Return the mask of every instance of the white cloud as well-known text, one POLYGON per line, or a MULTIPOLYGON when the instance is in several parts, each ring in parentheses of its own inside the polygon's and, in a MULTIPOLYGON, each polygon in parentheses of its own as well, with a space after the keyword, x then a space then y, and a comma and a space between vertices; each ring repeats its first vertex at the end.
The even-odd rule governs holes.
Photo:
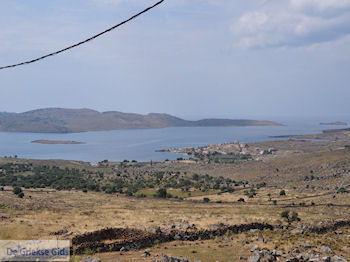
POLYGON ((308 46, 336 41, 342 38, 346 38, 350 33, 350 0, 290 0, 282 3, 270 2, 266 2, 261 8, 243 14, 232 26, 232 30, 237 39, 239 47, 247 48, 256 47, 260 48, 269 47, 293 47, 308 46))

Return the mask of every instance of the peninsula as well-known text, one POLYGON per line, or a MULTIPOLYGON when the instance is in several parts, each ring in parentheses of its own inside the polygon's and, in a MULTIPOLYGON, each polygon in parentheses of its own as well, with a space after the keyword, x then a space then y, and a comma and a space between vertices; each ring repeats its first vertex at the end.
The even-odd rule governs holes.
POLYGON ((167 114, 152 113, 145 115, 130 113, 124 113, 115 111, 101 112, 89 109, 73 109, 51 108, 30 111, 22 113, 0 113, 0 132, 24 132, 47 133, 70 133, 94 131, 102 131, 128 129, 141 129, 154 128, 177 127, 193 127, 226 126, 280 126, 281 124, 275 122, 264 120, 230 119, 204 119, 196 121, 192 121, 186 120, 167 114))
POLYGON ((336 121, 334 122, 321 122, 320 125, 338 125, 338 126, 340 125, 347 126, 347 123, 342 121, 336 121))
POLYGON ((84 144, 86 143, 74 141, 57 140, 35 140, 30 143, 48 144, 84 144))

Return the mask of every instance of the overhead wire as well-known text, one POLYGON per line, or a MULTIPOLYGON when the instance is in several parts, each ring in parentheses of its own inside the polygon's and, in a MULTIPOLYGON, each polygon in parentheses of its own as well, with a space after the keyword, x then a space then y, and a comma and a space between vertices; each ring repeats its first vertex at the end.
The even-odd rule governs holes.
POLYGON ((37 62, 46 58, 60 54, 69 50, 77 47, 93 40, 109 32, 114 30, 123 25, 131 21, 161 4, 166 0, 162 0, 134 15, 128 19, 107 29, 106 30, 95 35, 87 39, 67 47, 59 50, 40 57, 26 61, 10 65, 0 67, 0 70, 17 67, 37 62))

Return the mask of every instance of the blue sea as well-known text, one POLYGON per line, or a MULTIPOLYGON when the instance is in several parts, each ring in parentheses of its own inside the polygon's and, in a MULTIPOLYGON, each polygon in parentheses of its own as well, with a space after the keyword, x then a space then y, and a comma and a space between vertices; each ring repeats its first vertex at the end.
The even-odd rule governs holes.
POLYGON ((326 129, 345 128, 347 126, 321 126, 319 122, 338 121, 346 121, 345 117, 333 119, 291 119, 282 121, 275 120, 285 125, 283 126, 261 127, 183 127, 156 129, 148 129, 126 130, 63 134, 27 133, 0 133, 0 156, 13 156, 17 155, 19 158, 81 160, 96 163, 103 160, 116 161, 130 160, 145 161, 162 161, 166 159, 175 159, 180 156, 172 153, 156 152, 156 150, 167 148, 175 148, 195 146, 201 146, 218 143, 232 142, 235 140, 242 142, 255 142, 268 140, 272 140, 271 136, 307 134, 319 133, 326 129), (31 141, 40 139, 49 140, 72 140, 86 143, 84 144, 78 144, 52 145, 31 143, 31 141))

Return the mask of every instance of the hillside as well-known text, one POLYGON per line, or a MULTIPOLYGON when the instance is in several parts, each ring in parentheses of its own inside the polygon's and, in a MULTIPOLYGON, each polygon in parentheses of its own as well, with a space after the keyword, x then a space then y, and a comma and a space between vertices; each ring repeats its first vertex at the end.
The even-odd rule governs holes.
POLYGON ((30 132, 53 133, 69 133, 76 132, 99 131, 130 129, 161 128, 170 127, 221 126, 276 126, 281 124, 269 121, 247 120, 215 119, 207 119, 196 121, 189 121, 166 114, 161 114, 153 113, 145 115, 129 113, 124 113, 115 111, 101 112, 89 109, 74 109, 49 108, 30 111, 22 113, 0 113, 0 132, 30 132))

